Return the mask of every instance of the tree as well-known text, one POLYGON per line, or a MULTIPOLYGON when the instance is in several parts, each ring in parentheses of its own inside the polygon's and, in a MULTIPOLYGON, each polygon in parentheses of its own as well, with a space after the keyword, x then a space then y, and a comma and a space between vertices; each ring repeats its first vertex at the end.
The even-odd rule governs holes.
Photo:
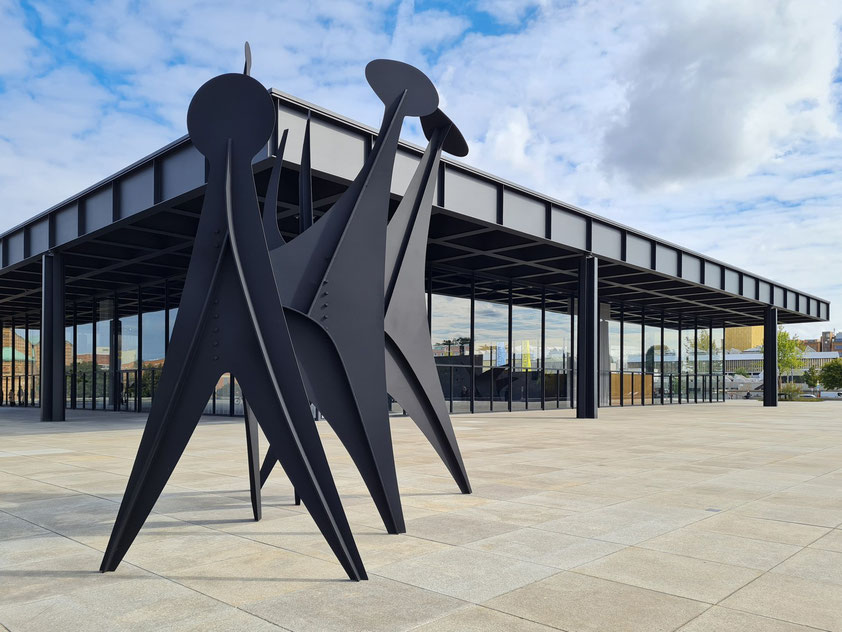
POLYGON ((815 366, 811 366, 803 372, 803 377, 806 384, 809 388, 813 389, 817 387, 820 381, 820 376, 818 371, 815 366))
MULTIPOLYGON (((778 385, 780 390, 781 384, 781 375, 802 367, 804 363, 803 356, 806 345, 794 335, 779 327, 777 334, 777 349, 778 385)), ((761 352, 763 348, 761 345, 761 352)))
POLYGON ((838 358, 829 362, 822 367, 819 376, 819 380, 824 388, 832 390, 842 389, 842 359, 838 358))
POLYGON ((737 367, 734 372, 737 375, 747 378, 749 377, 749 374, 745 367, 737 367))

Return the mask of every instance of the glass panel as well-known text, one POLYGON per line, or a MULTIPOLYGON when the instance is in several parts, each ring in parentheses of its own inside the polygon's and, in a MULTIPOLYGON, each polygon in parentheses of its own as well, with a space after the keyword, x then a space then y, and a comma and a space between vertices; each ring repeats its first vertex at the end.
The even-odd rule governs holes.
POLYGON ((475 305, 475 320, 476 352, 481 358, 483 372, 477 379, 477 399, 493 398, 496 410, 503 410, 501 403, 507 402, 509 390, 508 357, 508 288, 496 283, 488 282, 482 283, 477 282, 476 287, 476 296, 489 297, 501 302, 492 302, 477 299, 475 305))
POLYGON ((712 349, 711 333, 709 329, 705 328, 700 328, 697 333, 698 373, 703 374, 709 374, 711 366, 710 357, 712 349))
POLYGON ((691 328, 683 327, 681 333, 681 370, 684 375, 682 380, 681 389, 681 402, 689 402, 694 400, 695 382, 688 376, 694 373, 695 361, 695 328, 691 328))
POLYGON ((157 385, 164 362, 165 326, 165 310, 143 313, 142 354, 142 366, 143 372, 142 379, 143 385, 141 406, 144 410, 151 406, 154 386, 157 385))
POLYGON ((73 325, 65 327, 64 348, 65 346, 65 373, 67 386, 65 396, 65 406, 69 408, 72 404, 72 390, 73 354, 73 325))
POLYGON ((231 389, 231 378, 230 373, 226 373, 221 376, 217 382, 214 393, 215 407, 215 414, 220 415, 230 415, 231 389))
POLYGON ((621 383, 620 370, 622 359, 620 309, 613 306, 607 309, 607 316, 604 320, 606 335, 604 350, 600 352, 600 359, 603 363, 603 368, 607 367, 611 377, 608 383, 607 401, 608 405, 619 405, 621 401, 624 387, 621 383))
POLYGON ((640 405, 642 397, 642 383, 639 377, 642 367, 641 355, 642 337, 642 331, 639 312, 626 308, 625 315, 623 342, 622 363, 624 374, 623 400, 625 405, 640 405))
POLYGON ((27 361, 29 365, 29 375, 27 400, 30 405, 39 405, 40 401, 41 352, 41 344, 40 329, 30 327, 28 334, 28 342, 27 361))
POLYGON ((77 325, 77 377, 76 381, 77 397, 77 408, 92 408, 93 400, 93 393, 92 389, 93 381, 93 354, 92 350, 93 334, 93 325, 89 322, 77 325))
POLYGON ((571 370, 573 362, 571 344, 571 338, 573 319, 569 313, 568 298, 563 298, 553 302, 548 296, 547 303, 548 308, 545 318, 545 339, 546 349, 545 353, 546 371, 546 408, 566 407, 570 406, 570 384, 571 370))
POLYGON ((644 329, 644 372, 646 376, 644 384, 646 403, 660 403, 661 395, 661 383, 660 379, 662 350, 660 316, 647 317, 644 329))
POLYGON ((168 340, 171 339, 172 333, 178 313, 178 307, 169 310, 170 313, 169 318, 169 325, 168 340))
MULTIPOLYGON (((439 369, 439 375, 444 395, 450 409, 470 410, 470 368, 472 361, 470 354, 470 299, 432 294, 431 338, 434 357, 439 369)), ((402 409, 396 402, 392 408, 392 412, 403 413, 402 409)))
POLYGON ((513 410, 531 407, 540 409, 541 401, 540 389, 541 359, 541 310, 522 306, 513 306, 512 315, 513 374, 512 379, 512 404, 513 410), (534 384, 537 380, 538 384, 537 390, 534 384))
POLYGON ((2 326, 0 329, 0 339, 2 342, 2 354, 0 357, 0 405, 8 405, 8 394, 11 380, 10 376, 11 372, 11 364, 10 360, 11 354, 11 346, 10 348, 11 338, 8 327, 2 326))
POLYGON ((139 360, 138 355, 138 345, 139 339, 137 307, 133 301, 120 310, 132 309, 134 313, 121 316, 119 320, 118 338, 119 344, 119 352, 118 356, 120 376, 119 388, 120 406, 122 410, 135 410, 137 369, 139 360))
POLYGON ((26 347, 26 332, 24 327, 17 327, 14 332, 14 341, 13 345, 15 366, 14 371, 15 376, 13 390, 14 401, 16 405, 21 406, 25 404, 27 391, 26 386, 26 373, 29 367, 28 355, 28 351, 26 347))
POLYGON ((490 409, 490 394, 492 389, 491 382, 493 375, 491 371, 486 369, 481 365, 481 362, 478 358, 477 363, 474 367, 475 393, 474 411, 478 413, 481 412, 488 412, 490 409))
POLYGON ((664 345, 663 349, 665 380, 663 384, 665 402, 673 403, 678 401, 679 389, 679 377, 680 369, 678 361, 679 338, 679 334, 678 330, 669 327, 665 327, 664 332, 664 345))
POLYGON ((723 374, 725 359, 725 328, 712 328, 712 335, 713 354, 712 359, 712 371, 715 381, 714 401, 724 401, 725 395, 722 373, 723 374))
POLYGON ((96 346, 94 364, 96 372, 96 407, 101 408, 106 406, 111 407, 111 378, 109 374, 111 346, 113 303, 111 299, 99 300, 96 328, 96 346))
MULTIPOLYGON (((242 393, 239 384, 235 378, 234 383, 234 416, 241 416, 244 414, 243 410, 243 406, 242 393)), ((227 412, 222 414, 228 414, 227 412)))

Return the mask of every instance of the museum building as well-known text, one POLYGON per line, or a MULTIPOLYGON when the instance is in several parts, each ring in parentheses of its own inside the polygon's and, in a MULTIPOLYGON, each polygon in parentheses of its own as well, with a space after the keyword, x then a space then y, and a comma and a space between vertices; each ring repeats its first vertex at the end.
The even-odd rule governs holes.
MULTIPOLYGON (((725 398, 725 328, 764 326, 765 404, 775 405, 775 335, 778 324, 828 321, 829 302, 608 220, 443 157, 439 172, 427 249, 427 299, 432 348, 446 400, 454 413, 530 409, 575 408, 579 417, 596 417, 598 406, 651 405, 716 402, 725 398)), ((163 367, 197 227, 207 173, 204 158, 185 136, 0 236, 0 319, 2 338, 0 406, 42 406, 42 419, 59 419, 64 408, 118 411, 148 411, 163 367)), ((315 218, 329 209, 360 170, 377 131, 273 89, 278 115, 274 137, 253 163, 259 197, 265 192, 280 132, 289 128, 277 215, 282 234, 292 240, 299 232, 297 175, 306 119, 310 117, 315 218)), ((235 375, 225 374, 219 379, 206 407, 207 414, 242 415, 242 399, 235 375)), ((394 210, 414 171, 423 149, 402 142, 397 154, 391 188, 394 210)))

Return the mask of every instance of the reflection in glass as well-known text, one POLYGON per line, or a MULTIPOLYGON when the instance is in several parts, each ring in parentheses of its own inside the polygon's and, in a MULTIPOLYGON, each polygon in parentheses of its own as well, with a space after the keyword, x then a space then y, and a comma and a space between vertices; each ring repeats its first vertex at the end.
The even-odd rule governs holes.
MULTIPOLYGON (((470 299, 432 294, 431 337, 433 352, 444 396, 452 412, 466 412, 470 410, 470 400, 471 370, 472 359, 470 355, 470 299)), ((398 404, 390 400, 393 412, 403 412, 398 404)))
POLYGON ((27 400, 30 405, 38 405, 40 401, 41 352, 41 338, 39 329, 30 327, 28 331, 28 347, 27 354, 29 366, 29 374, 27 400))
POLYGON ((509 385, 508 366, 508 306, 504 304, 486 302, 477 300, 475 304, 475 318, 476 354, 482 358, 482 373, 476 377, 476 400, 486 400, 491 396, 495 402, 504 402, 508 400, 509 385))
POLYGON ((631 318, 639 318, 639 314, 633 314, 627 310, 625 314, 622 357, 622 366, 623 370, 622 381, 622 395, 624 405, 640 404, 642 397, 642 383, 640 378, 641 362, 642 328, 640 322, 632 322, 631 318))
POLYGON ((539 408, 541 399, 541 310, 522 306, 513 306, 512 315, 512 354, 513 358, 512 391, 512 410, 524 409, 530 405, 534 408, 539 408))
POLYGON ((665 327, 664 332, 664 346, 663 350, 665 378, 664 386, 665 402, 673 403, 678 401, 680 389, 679 343, 680 340, 679 331, 673 328, 665 327))
POLYGON ((647 317, 644 329, 644 370, 645 376, 644 381, 646 392, 646 403, 661 403, 662 382, 661 377, 661 363, 662 351, 660 318, 655 319, 647 317))
POLYGON ((565 312, 547 311, 545 317, 545 385, 545 407, 550 408, 556 408, 564 406, 563 402, 570 404, 572 352, 571 346, 572 334, 571 330, 573 319, 567 311, 567 305, 558 306, 565 312))
POLYGON ((76 385, 77 407, 88 408, 93 408, 93 353, 92 349, 93 339, 93 326, 90 322, 77 325, 77 346, 76 385))

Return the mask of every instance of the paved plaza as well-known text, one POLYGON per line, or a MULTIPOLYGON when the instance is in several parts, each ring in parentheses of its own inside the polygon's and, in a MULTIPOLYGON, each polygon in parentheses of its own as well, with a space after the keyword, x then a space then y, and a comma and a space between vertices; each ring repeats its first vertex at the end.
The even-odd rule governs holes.
POLYGON ((767 410, 754 402, 602 410, 598 421, 575 420, 571 411, 534 411, 453 417, 475 494, 461 496, 438 458, 409 419, 393 418, 395 451, 407 526, 406 535, 387 535, 351 461, 325 423, 318 424, 370 581, 350 583, 303 508, 293 506, 292 489, 279 469, 264 487, 264 519, 251 520, 243 420, 204 417, 157 506, 117 572, 103 575, 98 570, 138 444, 145 415, 72 411, 66 423, 39 423, 36 409, 0 409, 0 630, 285 630, 322 632, 355 630, 482 631, 698 631, 783 632, 842 629, 842 402, 794 403, 767 410))

